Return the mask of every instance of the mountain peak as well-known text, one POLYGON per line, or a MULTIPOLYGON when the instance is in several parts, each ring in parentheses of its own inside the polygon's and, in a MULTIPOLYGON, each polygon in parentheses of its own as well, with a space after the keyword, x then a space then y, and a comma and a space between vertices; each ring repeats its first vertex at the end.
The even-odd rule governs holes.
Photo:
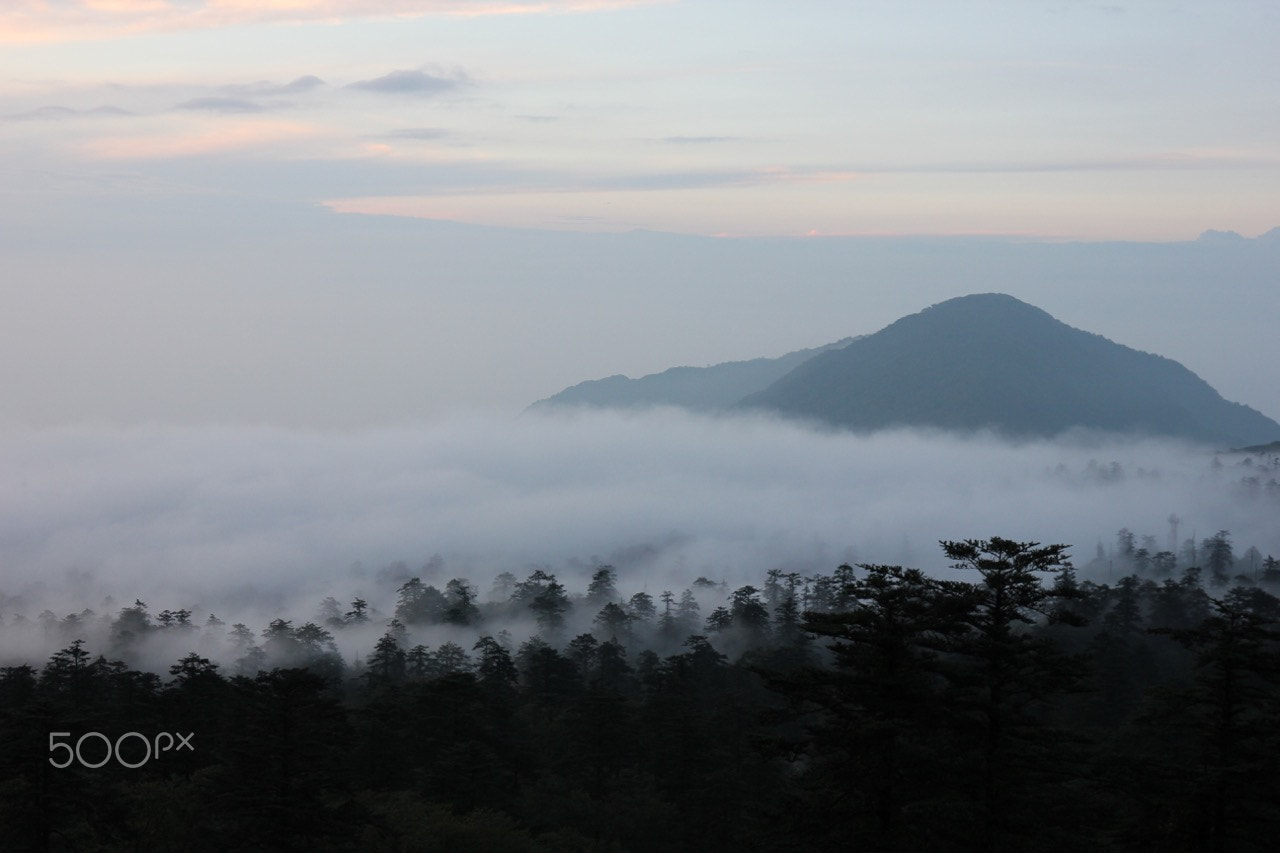
POLYGON ((1203 243, 1226 244, 1237 244, 1245 242, 1247 238, 1235 231, 1231 230, 1226 231, 1209 229, 1201 233, 1197 238, 1197 242, 1203 243))
POLYGON ((622 376, 580 384, 535 405, 673 405, 698 410, 754 408, 860 431, 906 426, 966 432, 984 429, 1015 437, 1051 437, 1068 430, 1079 429, 1175 437, 1232 446, 1259 445, 1280 439, 1280 425, 1251 408, 1227 401, 1194 373, 1170 359, 1133 350, 1097 335, 1068 326, 1041 309, 1004 293, 978 293, 946 300, 895 321, 874 334, 778 358, 730 363, 707 368, 676 368, 634 380, 622 376))
POLYGON ((1036 310, 1041 310, 1008 294, 994 292, 970 294, 952 298, 930 306, 924 310, 929 311, 941 308, 963 306, 1005 307, 1036 310))
POLYGON ((928 317, 933 320, 946 322, 985 321, 1057 321, 1045 311, 1007 294, 999 293, 981 293, 957 297, 932 305, 915 315, 909 315, 898 322, 915 317, 928 317))
POLYGON ((1064 324, 1042 310, 1005 294, 985 293, 951 299, 904 318, 841 349, 816 356, 759 393, 746 397, 741 404, 857 430, 915 426, 964 431, 988 429, 1007 435, 1048 437, 1076 428, 1178 437, 1236 446, 1261 443, 1280 437, 1280 425, 1247 407, 1225 401, 1208 384, 1177 362, 1129 348, 1064 324))

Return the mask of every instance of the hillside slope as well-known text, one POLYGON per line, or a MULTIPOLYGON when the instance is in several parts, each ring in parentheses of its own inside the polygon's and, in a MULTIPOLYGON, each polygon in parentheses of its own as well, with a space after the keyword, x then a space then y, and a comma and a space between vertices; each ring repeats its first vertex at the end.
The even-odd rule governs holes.
POLYGON ((1059 322, 1044 311, 1003 294, 977 294, 949 300, 899 320, 880 331, 811 358, 764 390, 746 396, 739 404, 862 431, 904 425, 966 431, 988 428, 1013 436, 1051 436, 1072 428, 1080 428, 1179 437, 1234 446, 1265 443, 1280 438, 1280 425, 1245 405, 1228 402, 1203 380, 1176 361, 1135 350, 1059 322))
POLYGON ((804 362, 825 351, 846 345, 853 339, 848 339, 821 347, 797 351, 775 358, 762 358, 703 367, 682 366, 634 379, 620 375, 582 382, 532 405, 533 409, 551 406, 583 406, 623 408, 669 405, 702 412, 732 407, 746 396, 765 388, 804 362))

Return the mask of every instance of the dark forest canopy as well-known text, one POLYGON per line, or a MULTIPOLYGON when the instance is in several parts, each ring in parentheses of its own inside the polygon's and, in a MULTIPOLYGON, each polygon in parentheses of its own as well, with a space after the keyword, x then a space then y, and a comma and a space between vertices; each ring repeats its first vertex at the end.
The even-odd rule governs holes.
POLYGON ((79 617, 44 624, 68 639, 49 659, 0 668, 0 824, 9 850, 192 850, 1264 850, 1277 829, 1280 774, 1280 568, 1274 558, 1238 554, 1225 530, 1173 555, 1122 529, 1113 552, 1114 582, 1081 581, 1065 547, 995 538, 941 543, 957 577, 945 580, 900 566, 858 565, 807 577, 778 570, 734 590, 702 577, 683 592, 621 594, 616 571, 600 565, 585 590, 568 592, 548 570, 499 577, 487 596, 463 578, 438 587, 411 576, 391 602, 325 600, 316 620, 278 618, 260 629, 133 602, 112 617, 108 649, 92 648, 75 635, 79 617), (163 674, 131 669, 128 653, 159 636, 179 650, 163 674), (188 736, 193 748, 142 756, 140 741, 166 731, 188 736), (194 650, 207 635, 223 635, 238 653, 226 665, 194 650), (77 744, 92 731, 84 760, 59 769, 52 743, 77 744), (374 637, 356 660, 338 653, 338 639, 374 637), (103 742, 139 732, 115 760, 102 760, 103 742), (452 640, 420 643, 424 626, 450 626, 452 640), (532 633, 518 641, 503 626, 528 623, 532 633), (574 610, 589 611, 589 630, 577 630, 574 610))

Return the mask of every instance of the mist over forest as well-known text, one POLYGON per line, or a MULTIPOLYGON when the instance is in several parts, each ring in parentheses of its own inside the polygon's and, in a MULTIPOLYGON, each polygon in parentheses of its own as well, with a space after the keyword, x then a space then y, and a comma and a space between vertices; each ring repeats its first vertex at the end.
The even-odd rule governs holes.
POLYGON ((0 834, 19 849, 547 851, 698 850, 902 850, 1264 850, 1280 821, 1279 658, 1280 453, 1270 418, 1224 399, 1185 367, 1068 327, 1007 294, 954 298, 801 364, 769 388, 867 415, 878 387, 908 391, 871 422, 744 404, 707 411, 539 406, 518 416, 448 414, 400 427, 337 397, 322 404, 354 411, 348 427, 267 419, 152 420, 145 414, 6 427, 0 438, 0 834), (882 367, 859 379, 859 341, 882 367), (179 737, 200 747, 168 754, 179 737))
POLYGON ((764 418, 647 412, 570 411, 443 421, 423 429, 328 433, 242 427, 40 431, 4 437, 0 612, 0 831, 20 850, 745 851, 882 849, 904 851, 1263 850, 1276 819, 1278 661, 1280 454, 1084 433, 1031 442, 902 430, 859 435, 764 418))
MULTIPOLYGON (((0 595, 0 623, 7 662, 43 658, 60 639, 15 627, 45 612, 60 619, 87 611, 105 620, 140 599, 155 611, 186 609, 198 625, 210 615, 262 629, 273 619, 314 620, 323 599, 368 601, 384 625, 394 612, 397 589, 412 576, 442 588, 451 579, 465 579, 488 601, 495 578, 506 571, 521 580, 537 569, 554 574, 570 592, 582 593, 599 565, 615 566, 621 593, 681 591, 701 577, 722 585, 716 595, 760 580, 771 570, 816 576, 845 563, 897 564, 948 576, 938 540, 993 535, 1069 545, 1081 575, 1102 583, 1113 580, 1116 531, 1128 528, 1155 554, 1229 530, 1238 554, 1279 555, 1280 458, 1175 442, 1078 433, 1053 441, 1008 442, 983 433, 963 438, 917 430, 856 435, 753 416, 702 417, 673 409, 630 413, 577 411, 445 419, 421 429, 329 433, 263 428, 161 428, 44 430, 6 435, 0 448, 0 557, 5 569, 0 595)), ((346 639, 343 655, 357 656, 371 648, 377 634, 346 639)), ((173 661, 166 648, 150 662, 159 669, 173 661)), ((529 625, 486 626, 528 636, 529 625)), ((722 602, 702 589, 704 612, 722 602)))

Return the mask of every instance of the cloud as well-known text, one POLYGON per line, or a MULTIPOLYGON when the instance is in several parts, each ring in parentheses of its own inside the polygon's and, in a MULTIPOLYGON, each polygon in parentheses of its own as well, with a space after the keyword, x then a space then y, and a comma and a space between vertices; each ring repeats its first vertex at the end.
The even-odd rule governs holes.
POLYGON ((813 167, 778 167, 736 170, 724 169, 687 170, 672 172, 640 172, 629 174, 611 174, 573 178, 576 189, 617 191, 688 189, 715 187, 740 187, 773 184, 804 183, 836 183, 857 180, 858 174, 850 171, 813 167))
MULTIPOLYGON (((380 193, 339 198, 333 193, 326 204, 353 209, 351 203, 370 202, 383 197, 404 199, 429 193, 430 197, 456 194, 471 195, 484 190, 499 190, 508 197, 537 196, 549 193, 619 193, 749 187, 776 184, 820 184, 846 182, 859 178, 855 173, 820 168, 788 167, 737 170, 718 168, 673 171, 577 173, 564 170, 527 167, 521 164, 489 160, 482 163, 461 161, 450 162, 433 171, 426 170, 423 164, 369 163, 365 186, 372 187, 375 180, 383 189, 380 193), (386 172, 381 178, 374 172, 386 172)), ((411 131, 402 138, 438 138, 429 132, 423 136, 411 131)), ((331 168, 340 172, 345 167, 336 160, 331 168)), ((318 162, 312 165, 318 169, 323 165, 318 162)))
POLYGON ((398 139, 431 140, 445 138, 451 135, 448 131, 438 128, 402 128, 389 131, 384 136, 398 139))
POLYGON ((175 105, 174 109, 184 111, 194 111, 227 114, 240 114, 262 112, 267 108, 255 102, 244 99, 220 97, 202 97, 189 100, 175 105))
POLYGON ((741 137, 727 136, 670 136, 660 140, 665 143, 676 144, 711 144, 738 141, 740 141, 741 137))
POLYGON ((993 161, 947 161, 907 163, 894 165, 869 163, 856 166, 859 172, 870 174, 1014 174, 1092 172, 1179 171, 1242 169, 1276 166, 1280 161, 1272 152, 1261 150, 1193 149, 1188 150, 1152 151, 1131 157, 1107 159, 1017 160, 993 161))
POLYGON ((7 0, 0 12, 0 43, 41 43, 128 38, 142 34, 266 24, 330 23, 368 18, 416 18, 436 15, 463 17, 587 13, 647 5, 670 0, 67 0, 52 4, 41 0, 7 0))
POLYGON ((757 179, 762 183, 778 182, 785 183, 809 183, 824 184, 849 182, 858 179, 859 173, 850 170, 815 167, 789 167, 783 166, 760 170, 757 174, 757 179))
POLYGON ((65 613, 98 606, 104 595, 216 612, 225 619, 261 619, 262 610, 280 607, 305 619, 322 597, 363 594, 384 611, 394 607, 394 588, 378 588, 377 571, 400 560, 415 571, 437 554, 444 562, 442 580, 465 575, 484 590, 499 571, 527 574, 531 566, 548 566, 578 591, 591 566, 614 562, 626 590, 683 589, 699 574, 734 585, 758 581, 768 569, 826 573, 843 561, 899 563, 945 572, 936 540, 994 536, 1070 544, 1081 567, 1124 526, 1167 547, 1170 514, 1181 518, 1181 537, 1230 530, 1237 549, 1280 555, 1274 488, 1247 486, 1246 477, 1280 477, 1271 460, 1227 458, 1219 468, 1202 448, 1172 443, 1086 438, 1012 445, 982 436, 965 439, 906 430, 859 437, 760 418, 701 418, 670 410, 641 413, 557 413, 519 418, 458 418, 410 429, 333 434, 260 428, 141 428, 115 431, 69 430, 8 434, 0 444, 0 563, 6 567, 0 591, 65 613))
POLYGON ((325 81, 316 75, 303 75, 285 84, 279 84, 266 81, 261 81, 245 85, 235 85, 224 87, 226 91, 251 96, 272 96, 298 94, 309 92, 327 85, 325 81))
POLYGON ((49 105, 21 113, 4 116, 5 120, 14 121, 55 121, 65 119, 83 117, 117 117, 134 115, 123 108, 107 105, 85 110, 56 105, 49 105))
POLYGON ((157 134, 101 137, 83 144, 80 149, 93 158, 110 160, 183 158, 234 150, 253 149, 315 135, 315 128, 303 124, 255 119, 246 119, 239 122, 214 124, 185 131, 157 134))
POLYGON ((634 190, 654 190, 687 189, 751 185, 768 181, 770 177, 754 170, 707 169, 703 170, 685 170, 673 172, 657 172, 629 174, 611 174, 578 178, 578 189, 627 191, 634 190))
POLYGON ((350 84, 350 88, 387 94, 402 95, 437 95, 452 91, 469 82, 467 77, 460 73, 452 76, 435 75, 423 70, 396 70, 380 77, 350 84))

